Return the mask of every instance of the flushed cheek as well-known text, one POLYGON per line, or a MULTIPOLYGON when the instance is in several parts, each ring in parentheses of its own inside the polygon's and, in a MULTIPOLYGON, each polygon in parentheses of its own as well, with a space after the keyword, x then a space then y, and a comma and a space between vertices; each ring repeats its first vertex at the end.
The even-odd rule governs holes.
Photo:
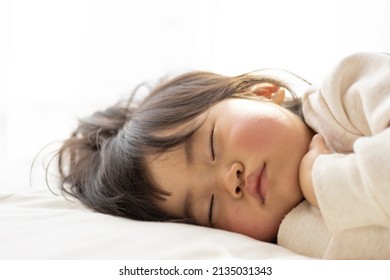
POLYGON ((255 119, 251 120, 236 121, 232 128, 230 136, 231 136, 232 144, 247 148, 248 149, 256 149, 260 146, 261 147, 270 147, 274 142, 275 144, 275 139, 278 139, 278 129, 279 125, 267 119, 255 119))

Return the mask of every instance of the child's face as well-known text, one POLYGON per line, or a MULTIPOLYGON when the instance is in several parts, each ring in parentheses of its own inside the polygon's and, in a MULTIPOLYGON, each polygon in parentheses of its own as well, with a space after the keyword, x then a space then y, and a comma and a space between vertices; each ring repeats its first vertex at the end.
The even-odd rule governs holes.
MULTIPOLYGON (((199 117, 200 122, 208 113, 206 121, 192 137, 190 142, 159 156, 151 156, 146 159, 152 177, 159 187, 171 193, 159 206, 170 215, 183 218, 192 217, 199 224, 244 234, 263 241, 274 241, 281 221, 286 214, 301 201, 303 197, 299 186, 299 165, 308 148, 312 135, 310 130, 298 116, 274 103, 242 99, 227 99, 213 106, 204 114, 199 117)), ((176 131, 164 132, 171 133, 176 131)))

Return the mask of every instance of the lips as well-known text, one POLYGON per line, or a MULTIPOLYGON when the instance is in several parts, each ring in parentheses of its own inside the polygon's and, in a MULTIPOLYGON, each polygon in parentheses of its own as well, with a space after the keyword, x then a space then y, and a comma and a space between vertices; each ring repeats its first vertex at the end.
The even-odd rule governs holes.
POLYGON ((249 194, 262 203, 264 203, 264 201, 266 193, 266 166, 265 164, 247 176, 245 182, 245 188, 249 194))

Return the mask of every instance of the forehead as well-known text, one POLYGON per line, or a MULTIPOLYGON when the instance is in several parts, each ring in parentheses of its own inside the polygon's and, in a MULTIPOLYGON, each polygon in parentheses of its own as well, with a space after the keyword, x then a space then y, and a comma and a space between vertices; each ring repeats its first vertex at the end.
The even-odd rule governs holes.
POLYGON ((146 166, 152 181, 156 186, 169 194, 169 197, 164 201, 157 201, 158 206, 164 211, 170 215, 176 217, 185 217, 185 209, 183 203, 186 199, 190 183, 188 179, 191 177, 191 167, 189 166, 185 148, 184 149, 184 144, 156 155, 150 155, 145 158, 146 166))
POLYGON ((172 176, 172 172, 183 169, 183 166, 187 166, 191 163, 193 152, 193 144, 198 136, 199 130, 205 122, 207 118, 207 113, 204 113, 192 120, 169 129, 161 130, 155 133, 155 136, 159 137, 163 141, 172 141, 172 139, 177 139, 182 138, 182 141, 178 141, 178 144, 160 152, 148 155, 145 158, 146 167, 151 177, 159 187, 164 187, 167 181, 174 183, 174 176, 172 176), (171 180, 166 180, 166 177, 171 176, 171 180), (160 181, 163 181, 165 184, 161 184, 160 181))

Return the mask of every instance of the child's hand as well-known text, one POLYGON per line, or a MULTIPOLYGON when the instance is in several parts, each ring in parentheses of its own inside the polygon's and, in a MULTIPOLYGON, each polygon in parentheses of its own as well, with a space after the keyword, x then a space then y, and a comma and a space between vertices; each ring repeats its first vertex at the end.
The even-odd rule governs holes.
POLYGON ((315 195, 313 187, 312 174, 312 168, 315 160, 319 155, 324 154, 329 154, 330 152, 326 146, 324 139, 321 135, 317 134, 313 138, 310 144, 308 153, 304 156, 301 162, 299 172, 299 176, 300 186, 303 194, 306 200, 314 206, 318 207, 318 203, 315 195))

